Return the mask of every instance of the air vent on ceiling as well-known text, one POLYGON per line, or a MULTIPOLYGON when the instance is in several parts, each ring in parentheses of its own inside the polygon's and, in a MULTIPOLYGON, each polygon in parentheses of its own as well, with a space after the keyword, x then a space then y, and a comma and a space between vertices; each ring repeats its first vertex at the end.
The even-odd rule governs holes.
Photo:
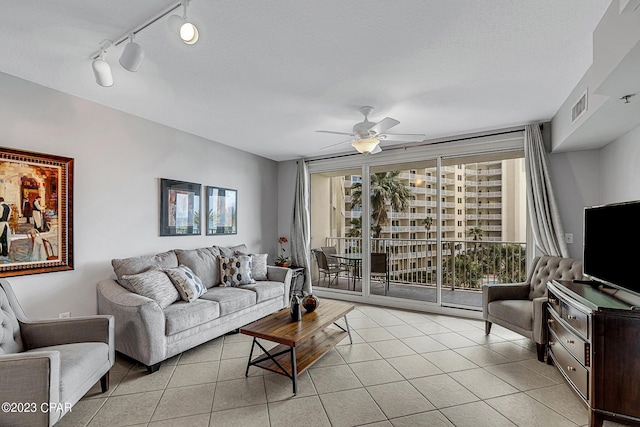
POLYGON ((587 108, 587 91, 584 92, 584 93, 574 105, 572 108, 572 123, 574 123, 580 116, 586 112, 587 108))

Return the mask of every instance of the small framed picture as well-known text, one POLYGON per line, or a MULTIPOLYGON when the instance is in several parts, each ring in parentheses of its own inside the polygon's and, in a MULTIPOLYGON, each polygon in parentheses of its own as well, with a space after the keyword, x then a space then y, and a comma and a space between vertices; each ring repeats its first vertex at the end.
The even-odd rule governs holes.
POLYGON ((160 233, 160 236, 193 235, 201 235, 200 223, 201 211, 201 185, 199 184, 167 179, 161 179, 160 233))
POLYGON ((222 235, 237 234, 237 190, 207 186, 207 222, 206 235, 222 235))

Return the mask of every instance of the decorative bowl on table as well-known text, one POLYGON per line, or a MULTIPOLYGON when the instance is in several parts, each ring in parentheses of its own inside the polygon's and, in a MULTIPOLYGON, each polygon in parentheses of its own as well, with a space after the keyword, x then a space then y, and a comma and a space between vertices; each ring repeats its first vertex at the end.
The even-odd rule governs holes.
POLYGON ((313 295, 306 295, 302 300, 302 305, 305 309, 307 313, 311 313, 312 312, 318 307, 320 302, 318 298, 319 297, 317 297, 313 295))

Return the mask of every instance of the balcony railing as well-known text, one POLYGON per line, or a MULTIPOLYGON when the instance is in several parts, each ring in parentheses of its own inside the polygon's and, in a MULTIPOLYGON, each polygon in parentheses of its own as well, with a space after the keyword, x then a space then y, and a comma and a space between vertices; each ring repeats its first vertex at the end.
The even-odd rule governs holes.
MULTIPOLYGON (((442 240, 442 289, 480 291, 483 283, 516 283, 526 280, 526 259, 525 252, 526 244, 521 242, 452 240, 442 240)), ((438 246, 435 239, 402 239, 374 238, 371 243, 373 252, 386 252, 389 256, 390 283, 435 287, 437 280, 437 254, 438 246)), ((326 245, 336 247, 338 253, 358 253, 362 251, 362 238, 326 238, 326 245)))

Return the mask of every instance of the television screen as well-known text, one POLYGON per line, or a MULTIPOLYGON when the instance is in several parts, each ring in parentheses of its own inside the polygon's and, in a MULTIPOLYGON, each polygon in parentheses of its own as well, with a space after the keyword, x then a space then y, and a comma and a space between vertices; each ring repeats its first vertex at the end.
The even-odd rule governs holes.
POLYGON ((595 280, 640 294, 640 252, 638 248, 640 241, 640 201, 584 208, 584 274, 595 280))

